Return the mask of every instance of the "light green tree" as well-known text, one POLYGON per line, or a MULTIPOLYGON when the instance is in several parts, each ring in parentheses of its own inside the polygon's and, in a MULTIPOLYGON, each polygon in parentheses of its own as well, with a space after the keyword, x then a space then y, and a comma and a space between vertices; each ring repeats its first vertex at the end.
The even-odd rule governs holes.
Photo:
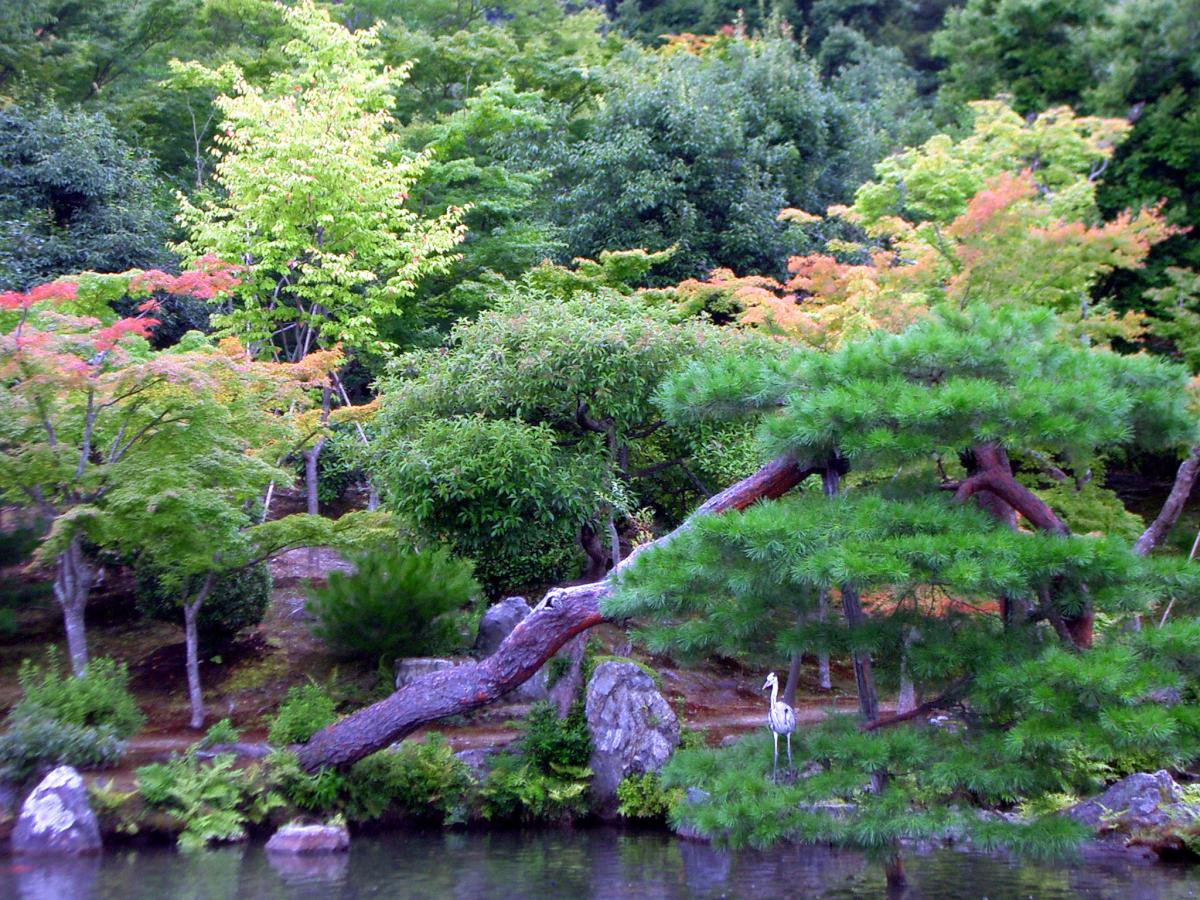
MULTIPOLYGON (((379 336, 377 323, 385 317, 402 315, 421 277, 446 270, 454 262, 453 248, 463 238, 460 209, 427 219, 406 205, 410 188, 428 163, 423 155, 389 157, 388 123, 394 88, 405 78, 407 66, 385 69, 370 56, 378 40, 375 28, 352 32, 333 22, 325 10, 308 1, 281 10, 297 36, 284 47, 292 65, 260 88, 232 70, 233 90, 215 99, 225 128, 217 141, 214 179, 221 192, 196 201, 181 197, 180 220, 188 235, 178 247, 188 259, 210 254, 246 265, 246 273, 232 303, 221 304, 213 320, 217 328, 240 337, 253 352, 295 362, 315 350, 340 344, 359 353, 387 353, 390 347, 379 336)), ((310 513, 317 513, 316 468, 324 437, 319 437, 304 451, 310 513)), ((321 397, 325 421, 332 402, 349 400, 336 375, 321 397)))

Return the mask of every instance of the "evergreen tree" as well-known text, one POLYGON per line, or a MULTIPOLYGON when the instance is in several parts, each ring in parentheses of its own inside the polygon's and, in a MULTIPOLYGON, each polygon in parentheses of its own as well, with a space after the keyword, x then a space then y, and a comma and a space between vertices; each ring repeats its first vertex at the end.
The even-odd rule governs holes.
MULTIPOLYGON (((846 740, 840 749, 821 743, 847 731, 837 724, 806 740, 808 755, 829 773, 748 804, 751 774, 725 775, 724 762, 701 772, 681 761, 678 777, 718 794, 701 819, 717 835, 758 842, 788 835, 814 840, 831 838, 880 850, 898 878, 897 840, 938 830, 948 821, 944 804, 965 791, 987 805, 1083 787, 1100 767, 1190 758, 1196 709, 1161 708, 1145 699, 1154 688, 1192 678, 1176 666, 1155 676, 1146 665, 1144 644, 1092 647, 1096 612, 1117 623, 1175 595, 1194 596, 1200 582, 1182 561, 1146 560, 1120 539, 1073 536, 1057 512, 1015 478, 1009 456, 1037 454, 1075 468, 1121 447, 1143 450, 1187 445, 1195 425, 1185 406, 1186 372, 1147 356, 1121 356, 1066 340, 1052 312, 972 307, 962 313, 943 309, 898 335, 879 334, 827 354, 800 350, 777 362, 740 357, 691 367, 660 394, 669 419, 677 423, 708 416, 763 415, 758 435, 766 453, 791 455, 823 471, 825 489, 699 522, 679 539, 642 555, 601 607, 607 616, 648 616, 647 636, 654 648, 690 652, 790 653, 821 650, 853 654, 863 728, 871 732, 913 716, 880 717, 872 662, 914 672, 922 689, 943 691, 917 712, 961 702, 972 712, 969 757, 937 735, 903 731, 846 740), (810 804, 831 794, 862 806, 846 826, 810 804), (840 592, 844 623, 816 618, 822 593, 840 592), (1050 749, 1068 747, 1081 756, 1076 769, 1061 766, 1050 749), (1092 704, 1093 680, 1113 684, 1099 711, 1092 704), (1038 705, 1026 686, 1036 683, 1051 694, 1038 705), (1137 734, 1145 756, 1129 755, 1128 735, 1137 734), (869 798, 860 798, 864 780, 874 784, 869 798), (979 774, 979 758, 993 761, 979 774)), ((1064 839, 1071 826, 1042 825, 1022 837, 1002 838, 1044 849, 1064 839)))

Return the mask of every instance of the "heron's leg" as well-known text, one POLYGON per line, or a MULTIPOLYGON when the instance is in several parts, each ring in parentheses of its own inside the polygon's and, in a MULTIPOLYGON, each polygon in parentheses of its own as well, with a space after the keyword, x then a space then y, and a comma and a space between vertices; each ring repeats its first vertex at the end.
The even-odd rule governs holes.
POLYGON ((792 753, 790 744, 791 734, 789 731, 786 738, 787 744, 787 749, 788 765, 789 769, 793 769, 792 753))
POLYGON ((777 777, 778 755, 778 733, 773 731, 774 747, 773 780, 777 777))

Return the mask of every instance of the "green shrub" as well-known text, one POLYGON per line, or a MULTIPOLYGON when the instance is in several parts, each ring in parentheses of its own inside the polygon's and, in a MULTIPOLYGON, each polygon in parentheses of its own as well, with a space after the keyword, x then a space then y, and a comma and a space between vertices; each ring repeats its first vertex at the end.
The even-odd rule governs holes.
POLYGON ((200 849, 214 841, 235 841, 245 838, 245 824, 263 820, 271 809, 283 804, 283 798, 263 785, 257 769, 237 769, 234 754, 219 754, 209 764, 198 761, 194 746, 189 752, 164 763, 154 763, 134 770, 139 790, 147 805, 165 811, 184 825, 178 840, 179 848, 186 850, 200 849))
POLYGON ((311 774, 301 770, 295 753, 277 749, 266 758, 266 770, 270 784, 283 795, 290 804, 305 810, 324 813, 343 810, 345 805, 346 776, 333 769, 323 769, 311 774))
POLYGON ((239 733, 227 717, 212 725, 206 732, 199 745, 203 750, 217 745, 238 743, 239 733))
POLYGON ((89 662, 82 677, 73 677, 61 663, 56 648, 51 646, 47 653, 47 662, 44 669, 27 658, 22 663, 17 677, 24 694, 11 713, 13 719, 27 719, 50 718, 66 724, 88 727, 108 726, 115 737, 122 739, 129 737, 141 727, 145 720, 128 689, 128 675, 126 666, 107 658, 94 659, 89 662))
POLYGON ((532 706, 523 725, 524 733, 521 739, 521 747, 525 756, 543 772, 553 771, 555 767, 587 767, 591 755, 592 747, 582 702, 576 701, 565 719, 559 719, 556 710, 550 703, 543 701, 532 706))
POLYGON ((663 787, 657 773, 648 772, 630 774, 622 780, 617 789, 618 813, 625 818, 659 820, 664 820, 675 802, 683 793, 677 789, 668 790, 663 787))
MULTIPOLYGON (((258 625, 263 619, 270 604, 272 581, 268 565, 263 564, 226 574, 217 579, 200 609, 197 624, 199 638, 204 651, 209 652, 228 646, 241 631, 258 625)), ((175 624, 182 624, 182 612, 178 598, 165 592, 156 573, 148 566, 139 566, 135 571, 138 612, 145 616, 175 624)))
POLYGON ((433 655, 454 649, 461 640, 454 626, 454 613, 467 605, 481 591, 468 562, 451 557, 443 548, 410 553, 379 551, 358 558, 354 574, 331 572, 327 586, 313 591, 308 607, 318 620, 313 631, 339 653, 387 661, 404 656, 433 655))
POLYGON ((307 741, 316 732, 335 721, 337 717, 334 702, 323 688, 313 682, 290 688, 269 726, 268 740, 272 745, 280 746, 307 741))
POLYGON ((343 774, 329 768, 310 774, 301 770, 294 754, 278 751, 267 758, 271 782, 289 801, 299 808, 323 814, 342 813, 352 822, 376 821, 394 813, 417 819, 438 819, 445 825, 466 822, 475 785, 468 765, 456 758, 448 742, 441 735, 433 734, 423 743, 405 742, 398 751, 380 751, 359 761, 343 774))
POLYGON ((487 819, 563 822, 585 815, 588 811, 587 794, 591 770, 585 767, 553 765, 551 771, 544 772, 531 760, 500 753, 480 790, 482 816, 487 819))
POLYGON ((356 763, 348 773, 346 813, 351 821, 366 821, 380 818, 392 808, 416 819, 439 819, 444 824, 461 824, 467 820, 474 781, 469 767, 455 756, 453 750, 443 736, 434 733, 424 743, 404 742, 398 751, 381 751, 356 763))
POLYGON ((119 762, 125 744, 110 725, 90 727, 37 715, 14 715, 9 716, 7 732, 0 734, 0 779, 16 782, 22 782, 34 775, 64 763, 79 768, 97 768, 113 766, 119 762))

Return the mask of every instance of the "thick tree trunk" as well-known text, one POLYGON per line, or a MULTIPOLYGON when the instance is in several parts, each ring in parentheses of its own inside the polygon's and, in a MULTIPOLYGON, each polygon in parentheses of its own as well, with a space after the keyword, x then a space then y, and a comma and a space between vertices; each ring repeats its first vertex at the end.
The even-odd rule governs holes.
POLYGON ((1191 447, 1188 457, 1180 464, 1171 490, 1158 516, 1135 542, 1133 550, 1138 555, 1147 555, 1165 539, 1178 519, 1192 491, 1197 475, 1200 471, 1200 446, 1191 447))
POLYGON ((53 594, 63 613, 64 625, 72 671, 75 677, 83 677, 88 663, 88 652, 84 614, 94 574, 84 555, 81 537, 76 536, 71 539, 63 553, 56 560, 53 594))
POLYGON ((649 547, 663 545, 687 529, 699 516, 743 509, 760 499, 777 498, 816 471, 786 456, 772 461, 749 477, 707 500, 689 519, 672 532, 633 551, 602 581, 551 590, 533 612, 508 636, 495 653, 476 665, 444 670, 416 679, 384 700, 348 716, 322 730, 297 752, 303 769, 311 772, 326 766, 344 767, 401 739, 428 722, 474 709, 492 702, 528 679, 568 641, 605 620, 598 602, 610 592, 618 575, 649 547))
POLYGON ((795 698, 802 666, 802 656, 798 651, 793 651, 790 658, 789 669, 788 675, 782 697, 783 702, 788 705, 794 707, 795 703, 795 698))
POLYGON ((584 581, 597 581, 603 578, 607 570, 608 554, 594 529, 586 523, 580 527, 579 538, 579 543, 585 554, 587 562, 583 576, 584 581))
MULTIPOLYGON (((959 485, 955 493, 955 501, 962 502, 983 492, 987 492, 1007 504, 1039 530, 1062 536, 1070 535, 1070 530, 1051 507, 1014 477, 1007 455, 1003 448, 993 444, 982 444, 971 449, 978 469, 959 485)), ((1066 629, 1074 646, 1079 649, 1091 648, 1094 629, 1094 608, 1089 600, 1076 615, 1063 618, 1066 629)))

